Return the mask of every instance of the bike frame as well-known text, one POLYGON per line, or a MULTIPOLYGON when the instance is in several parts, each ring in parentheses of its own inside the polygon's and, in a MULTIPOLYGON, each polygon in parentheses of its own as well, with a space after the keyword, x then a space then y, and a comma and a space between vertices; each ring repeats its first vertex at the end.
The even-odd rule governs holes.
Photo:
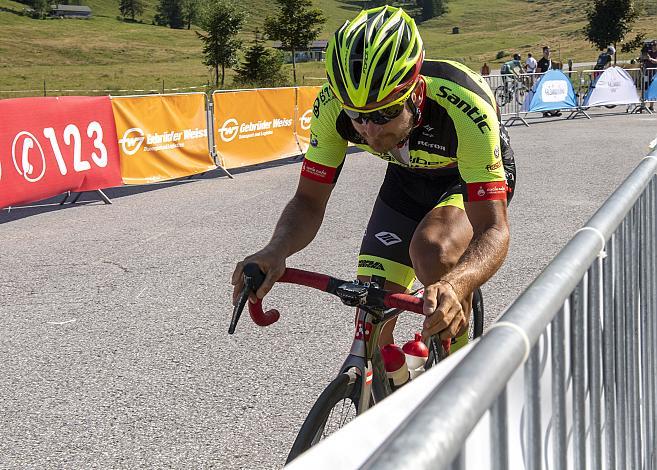
MULTIPOLYGON (((357 313, 354 337, 348 356, 339 371, 353 376, 355 368, 361 379, 361 385, 358 414, 364 413, 370 406, 370 395, 374 397, 375 403, 383 399, 392 393, 382 359, 378 351, 379 338, 383 327, 386 323, 399 315, 403 310, 393 309, 377 314, 362 308, 358 308, 357 313)), ((354 376, 354 381, 358 378, 354 376)))

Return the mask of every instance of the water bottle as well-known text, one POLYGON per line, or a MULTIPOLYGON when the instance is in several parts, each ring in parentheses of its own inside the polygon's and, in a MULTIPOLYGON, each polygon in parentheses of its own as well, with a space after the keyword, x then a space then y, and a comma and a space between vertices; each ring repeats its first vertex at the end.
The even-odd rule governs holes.
POLYGON ((381 353, 385 366, 388 379, 392 380, 395 389, 403 385, 409 380, 409 372, 407 367, 405 354, 401 348, 395 344, 389 344, 381 347, 381 353))
POLYGON ((405 343, 402 349, 404 353, 406 362, 411 378, 415 378, 422 373, 429 354, 429 349, 423 341, 420 333, 415 333, 415 339, 405 343))

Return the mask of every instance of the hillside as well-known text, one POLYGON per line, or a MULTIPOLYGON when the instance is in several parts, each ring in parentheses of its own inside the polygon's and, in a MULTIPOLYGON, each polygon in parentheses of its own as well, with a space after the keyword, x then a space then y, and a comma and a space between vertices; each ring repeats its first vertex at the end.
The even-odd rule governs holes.
MULTIPOLYGON (((147 8, 140 23, 125 23, 118 20, 118 0, 85 0, 95 13, 92 20, 34 20, 20 14, 25 5, 9 0, 0 1, 0 97, 42 94, 44 82, 48 90, 57 89, 85 90, 98 89, 124 89, 143 90, 204 85, 211 81, 210 73, 202 63, 200 43, 193 30, 174 30, 151 25, 156 0, 146 0, 147 8), (31 90, 21 94, 6 93, 2 90, 31 90)), ((551 44, 554 57, 565 62, 571 57, 575 62, 594 60, 598 53, 583 38, 580 31, 584 25, 586 3, 576 0, 496 0, 492 2, 477 0, 448 0, 449 11, 445 16, 419 24, 429 58, 451 58, 463 61, 477 71, 484 62, 494 65, 502 61, 494 59, 499 51, 525 53, 532 50, 538 57, 542 44, 551 44), (450 34, 455 26, 460 27, 460 34, 450 34)), ((327 38, 344 20, 354 16, 364 3, 358 0, 314 0, 328 18, 323 37, 327 38)), ((273 10, 272 3, 261 0, 242 0, 242 4, 250 14, 242 36, 248 46, 254 31, 273 10)), ((645 14, 635 27, 635 31, 645 31, 650 36, 657 17, 657 8, 647 9, 652 15, 645 14)), ((322 63, 300 64, 299 76, 323 76, 322 63)), ((619 55, 619 59, 628 59, 630 55, 619 55)), ((415 2, 406 2, 411 10, 415 2)))

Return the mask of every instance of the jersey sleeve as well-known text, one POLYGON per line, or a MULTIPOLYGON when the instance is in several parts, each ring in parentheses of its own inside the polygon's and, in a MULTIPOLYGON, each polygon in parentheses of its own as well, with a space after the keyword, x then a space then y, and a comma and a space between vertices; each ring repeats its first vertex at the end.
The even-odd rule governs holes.
POLYGON ((506 200, 507 191, 505 174, 503 165, 500 138, 500 127, 495 108, 490 101, 469 90, 463 89, 463 101, 470 103, 470 109, 465 112, 465 104, 458 106, 454 111, 454 117, 462 122, 456 127, 458 138, 457 161, 460 175, 465 184, 465 197, 467 201, 498 200, 506 200))
POLYGON ((346 140, 338 133, 336 123, 341 110, 340 104, 326 83, 319 92, 314 102, 310 128, 310 144, 305 156, 302 166, 301 175, 312 180, 324 183, 332 184, 336 182, 343 165, 348 144, 346 140))

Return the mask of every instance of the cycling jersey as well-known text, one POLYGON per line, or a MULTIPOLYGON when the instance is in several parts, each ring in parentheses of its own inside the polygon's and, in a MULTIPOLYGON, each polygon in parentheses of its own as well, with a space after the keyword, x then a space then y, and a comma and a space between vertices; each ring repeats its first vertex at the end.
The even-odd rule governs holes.
POLYGON ((302 176, 321 182, 331 184, 337 181, 344 161, 348 142, 393 164, 399 165, 413 172, 433 172, 454 175, 456 181, 460 178, 463 182, 463 198, 467 201, 492 200, 505 200, 507 191, 505 172, 502 159, 507 142, 500 140, 501 127, 499 123, 494 96, 484 79, 460 63, 449 61, 425 61, 422 68, 421 77, 426 85, 425 100, 420 104, 421 120, 401 146, 387 153, 375 152, 356 131, 350 119, 342 110, 340 102, 335 98, 327 84, 322 87, 314 104, 311 122, 310 146, 306 154, 302 168, 302 176))
POLYGON ((501 74, 512 74, 514 68, 518 68, 521 69, 521 61, 519 60, 512 60, 505 62, 501 67, 501 74))

